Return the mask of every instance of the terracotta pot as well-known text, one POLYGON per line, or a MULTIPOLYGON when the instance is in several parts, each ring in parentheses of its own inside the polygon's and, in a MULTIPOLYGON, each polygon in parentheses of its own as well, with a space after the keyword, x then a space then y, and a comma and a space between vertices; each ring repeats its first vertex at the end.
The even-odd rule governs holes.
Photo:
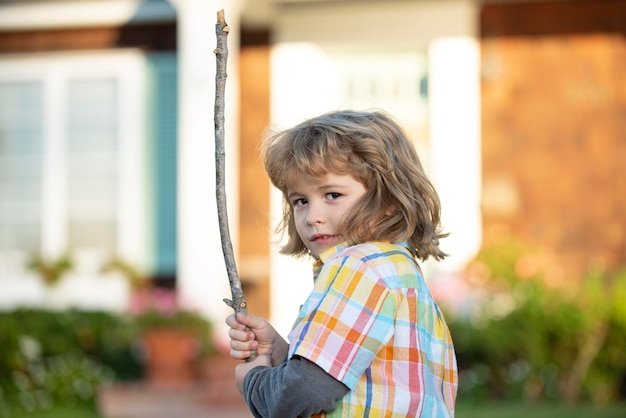
POLYGON ((145 376, 148 381, 156 385, 167 386, 189 384, 195 380, 195 366, 198 355, 198 343, 192 334, 184 330, 165 329, 153 329, 145 332, 143 338, 145 353, 145 376))

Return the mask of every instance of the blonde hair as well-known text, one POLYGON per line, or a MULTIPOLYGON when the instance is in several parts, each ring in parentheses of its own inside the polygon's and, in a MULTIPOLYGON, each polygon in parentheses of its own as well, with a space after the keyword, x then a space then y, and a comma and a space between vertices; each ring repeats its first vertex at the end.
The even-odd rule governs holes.
POLYGON ((367 192, 342 221, 341 233, 350 245, 371 241, 408 242, 417 258, 425 261, 430 255, 439 261, 447 255, 439 249, 439 239, 448 235, 441 232, 440 217, 440 201, 436 191, 424 171, 414 146, 407 138, 399 124, 388 115, 379 111, 335 111, 310 119, 291 128, 266 137, 262 149, 263 163, 271 181, 283 194, 283 216, 276 232, 288 234, 288 242, 280 249, 283 254, 298 256, 308 254, 308 250, 297 233, 292 208, 287 197, 287 189, 304 176, 316 179, 326 176, 329 172, 339 175, 350 174, 365 186, 367 192))

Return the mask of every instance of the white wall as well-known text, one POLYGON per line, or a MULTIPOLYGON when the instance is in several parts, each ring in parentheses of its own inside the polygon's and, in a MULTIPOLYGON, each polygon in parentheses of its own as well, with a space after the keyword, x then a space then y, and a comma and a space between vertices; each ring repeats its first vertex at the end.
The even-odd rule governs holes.
POLYGON ((354 48, 371 50, 386 49, 423 48, 433 40, 441 37, 458 36, 475 36, 477 32, 477 7, 472 0, 432 0, 410 1, 381 0, 362 2, 293 2, 289 4, 278 4, 276 12, 276 30, 273 35, 275 43, 313 43, 326 47, 349 45, 354 48))
POLYGON ((140 22, 174 21, 176 12, 166 0, 159 1, 143 0, 125 0, 89 1, 78 2, 71 0, 60 0, 52 2, 3 2, 0 6, 0 27, 5 30, 36 29, 50 29, 74 27, 119 25, 130 21, 140 22))
POLYGON ((478 41, 470 37, 439 38, 429 45, 430 78, 431 150, 432 179, 439 193, 442 204, 442 218, 444 229, 452 234, 442 241, 444 250, 451 255, 440 264, 439 269, 452 272, 460 270, 479 250, 482 235, 480 203, 481 187, 481 160, 479 46, 478 41))

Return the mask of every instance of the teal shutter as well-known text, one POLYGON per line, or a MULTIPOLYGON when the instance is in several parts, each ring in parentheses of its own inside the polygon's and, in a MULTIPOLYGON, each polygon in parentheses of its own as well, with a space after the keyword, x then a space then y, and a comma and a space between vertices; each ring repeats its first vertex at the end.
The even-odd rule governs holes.
POLYGON ((151 218, 153 242, 148 244, 152 246, 154 265, 154 277, 159 278, 175 278, 177 263, 177 122, 178 95, 177 74, 177 59, 175 53, 152 53, 147 55, 148 87, 147 107, 148 121, 147 139, 148 143, 148 173, 152 190, 149 191, 149 210, 153 211, 151 218))

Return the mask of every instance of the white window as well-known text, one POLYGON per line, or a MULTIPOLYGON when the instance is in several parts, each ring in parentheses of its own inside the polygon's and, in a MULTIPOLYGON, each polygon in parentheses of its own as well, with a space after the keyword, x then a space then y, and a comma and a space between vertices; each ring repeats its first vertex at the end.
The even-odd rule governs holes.
POLYGON ((72 79, 67 81, 66 148, 67 161, 65 178, 67 186, 66 207, 68 232, 67 237, 67 247, 71 250, 82 248, 98 248, 109 254, 116 254, 116 237, 118 233, 117 204, 119 197, 118 183, 119 171, 119 95, 118 81, 116 77, 72 79))
POLYGON ((428 116, 427 67, 426 51, 415 51, 406 52, 373 52, 369 53, 347 52, 329 55, 338 72, 340 93, 341 107, 352 109, 382 109, 398 119, 410 139, 416 144, 423 164, 428 168, 429 143, 428 136, 428 116))
POLYGON ((41 237, 42 156, 43 148, 42 140, 43 120, 43 94, 42 83, 37 81, 22 81, 12 83, 0 82, 0 251, 35 251, 40 247, 41 237))
POLYGON ((142 152, 144 119, 142 108, 144 94, 143 79, 145 60, 141 53, 130 51, 94 53, 5 57, 0 63, 0 278, 21 275, 27 258, 37 253, 55 258, 69 251, 79 268, 89 259, 92 271, 98 269, 108 258, 121 254, 139 264, 145 255, 145 226, 142 221, 145 216, 145 182, 144 156, 142 152))

